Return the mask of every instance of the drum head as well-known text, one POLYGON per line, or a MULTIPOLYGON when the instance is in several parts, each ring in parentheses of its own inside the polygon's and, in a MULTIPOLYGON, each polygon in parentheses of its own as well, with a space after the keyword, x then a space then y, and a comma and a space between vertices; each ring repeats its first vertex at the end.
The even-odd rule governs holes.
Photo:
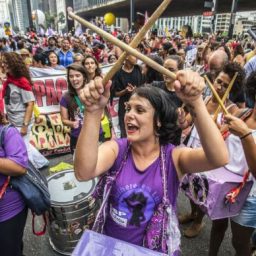
POLYGON ((71 204, 78 202, 85 199, 91 195, 96 185, 96 179, 94 179, 87 181, 81 182, 76 179, 73 170, 66 170, 48 177, 48 186, 51 198, 51 203, 57 205, 66 205, 70 203, 71 204))

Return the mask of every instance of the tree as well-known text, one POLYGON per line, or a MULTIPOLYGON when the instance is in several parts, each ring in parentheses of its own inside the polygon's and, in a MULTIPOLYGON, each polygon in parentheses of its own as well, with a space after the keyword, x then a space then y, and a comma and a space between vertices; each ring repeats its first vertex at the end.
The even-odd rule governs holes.
POLYGON ((58 21, 59 23, 64 24, 66 22, 66 18, 64 12, 63 11, 59 13, 59 17, 58 21))
POLYGON ((45 14, 45 23, 47 28, 52 27, 52 25, 55 26, 55 16, 50 14, 51 13, 47 12, 45 14))

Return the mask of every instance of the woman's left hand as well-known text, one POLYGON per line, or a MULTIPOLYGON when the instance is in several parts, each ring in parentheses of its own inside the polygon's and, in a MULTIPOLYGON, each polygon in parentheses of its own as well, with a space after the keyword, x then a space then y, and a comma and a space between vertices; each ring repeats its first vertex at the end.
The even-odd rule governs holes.
POLYGON ((232 115, 229 114, 224 116, 225 121, 228 126, 230 132, 235 135, 241 137, 251 131, 251 129, 249 129, 245 122, 239 118, 236 117, 232 115))
POLYGON ((23 136, 27 135, 27 131, 28 127, 26 126, 22 126, 21 130, 20 131, 21 136, 23 136))
POLYGON ((197 73, 190 70, 184 70, 186 71, 181 71, 177 72, 176 76, 175 87, 175 91, 178 97, 185 103, 191 103, 201 97, 203 91, 205 87, 205 82, 203 78, 197 73))

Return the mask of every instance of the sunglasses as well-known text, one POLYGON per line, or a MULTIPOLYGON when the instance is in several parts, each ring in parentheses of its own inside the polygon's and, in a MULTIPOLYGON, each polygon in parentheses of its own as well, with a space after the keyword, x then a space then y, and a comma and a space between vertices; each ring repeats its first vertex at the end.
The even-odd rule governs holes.
POLYGON ((228 88, 229 84, 224 82, 220 79, 216 79, 216 82, 222 86, 222 87, 227 88, 228 88))

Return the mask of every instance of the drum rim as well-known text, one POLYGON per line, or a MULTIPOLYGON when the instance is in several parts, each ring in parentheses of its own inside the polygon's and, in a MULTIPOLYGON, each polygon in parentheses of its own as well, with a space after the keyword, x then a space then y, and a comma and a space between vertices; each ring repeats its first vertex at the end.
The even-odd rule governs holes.
MULTIPOLYGON (((93 195, 93 191, 95 190, 97 183, 97 179, 96 177, 87 181, 83 181, 81 182, 86 182, 91 181, 92 183, 92 185, 86 196, 80 199, 81 200, 73 201, 60 202, 50 199, 51 205, 53 205, 55 207, 71 206, 74 204, 82 202, 87 199, 91 196, 93 195)), ((70 170, 64 170, 60 172, 54 174, 47 177, 47 182, 49 185, 49 181, 52 179, 57 176, 62 176, 66 173, 73 173, 74 175, 74 170, 72 169, 68 169, 70 170)), ((82 181, 77 181, 80 182, 82 181)), ((51 191, 50 194, 51 196, 51 191)))

